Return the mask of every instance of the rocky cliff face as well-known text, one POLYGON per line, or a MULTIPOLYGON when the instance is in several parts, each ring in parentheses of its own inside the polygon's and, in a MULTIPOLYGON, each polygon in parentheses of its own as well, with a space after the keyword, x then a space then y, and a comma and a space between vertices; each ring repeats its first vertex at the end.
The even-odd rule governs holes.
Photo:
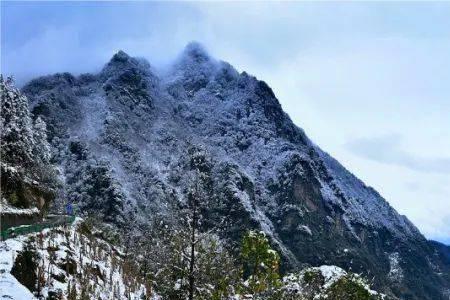
POLYGON ((163 74, 156 72, 148 62, 118 52, 99 74, 86 74, 75 77, 67 73, 43 77, 33 80, 22 89, 30 100, 34 115, 39 115, 46 121, 54 151, 54 160, 60 167, 61 177, 65 182, 65 197, 77 203, 83 211, 97 214, 107 222, 126 225, 133 220, 137 227, 147 224, 155 217, 176 218, 176 210, 184 200, 194 164, 209 175, 206 225, 214 224, 225 218, 229 221, 222 231, 223 238, 235 242, 246 228, 260 228, 267 233, 283 255, 286 270, 308 265, 334 264, 373 278, 377 288, 385 293, 407 299, 449 299, 450 279, 450 261, 443 249, 427 241, 407 218, 398 214, 377 192, 360 181, 339 163, 311 142, 302 130, 294 125, 267 84, 244 72, 239 73, 227 63, 212 59, 197 43, 189 44, 171 69, 163 74))

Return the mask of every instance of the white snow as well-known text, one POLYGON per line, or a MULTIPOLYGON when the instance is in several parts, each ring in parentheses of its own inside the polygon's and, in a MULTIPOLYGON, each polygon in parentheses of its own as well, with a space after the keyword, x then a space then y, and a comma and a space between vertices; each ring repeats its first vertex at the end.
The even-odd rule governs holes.
POLYGON ((400 282, 403 278, 403 270, 400 265, 400 256, 398 252, 394 252, 390 254, 389 255, 389 259, 390 269, 388 274, 388 278, 395 282, 400 282))
POLYGON ((16 278, 9 273, 0 273, 0 299, 27 300, 32 300, 36 299, 32 293, 24 286, 18 282, 16 278))
MULTIPOLYGON (((78 219, 69 229, 59 228, 42 230, 43 242, 41 246, 37 241, 37 251, 40 257, 39 264, 43 266, 44 276, 47 280, 43 289, 42 294, 46 297, 50 291, 60 291, 66 295, 68 290, 68 283, 75 284, 78 292, 81 291, 81 283, 78 276, 73 276, 60 268, 56 262, 61 262, 68 257, 76 262, 77 273, 83 274, 90 269, 98 269, 103 277, 99 277, 90 272, 88 282, 92 289, 92 294, 97 299, 105 300, 115 298, 137 300, 146 292, 144 285, 131 279, 135 288, 130 288, 125 278, 120 264, 122 253, 105 242, 96 238, 86 238, 75 230, 82 219, 78 219), (55 274, 63 274, 66 279, 63 283, 49 276, 48 272, 55 274), (48 250, 52 248, 56 250, 48 250)), ((26 242, 33 236, 38 242, 41 233, 34 233, 0 242, 0 299, 7 299, 20 300, 35 299, 32 293, 15 279, 10 273, 17 253, 22 250, 26 242)))
POLYGON ((24 215, 28 215, 39 214, 39 209, 35 207, 33 208, 22 209, 20 208, 14 207, 8 204, 6 200, 7 199, 2 198, 2 200, 0 202, 0 213, 3 214, 7 214, 24 215))
POLYGON ((325 281, 325 283, 324 287, 328 287, 338 280, 343 276, 344 276, 348 273, 344 271, 344 270, 336 266, 324 265, 317 268, 311 268, 314 270, 319 270, 324 277, 325 281))
POLYGON ((11 269, 12 269, 16 253, 22 249, 23 245, 24 237, 17 237, 19 238, 12 239, 5 241, 0 242, 0 299, 26 300, 31 299, 35 299, 32 293, 25 287, 16 280, 15 277, 10 274, 11 269))
POLYGON ((304 232, 311 236, 313 235, 312 230, 306 225, 299 225, 298 228, 299 230, 304 232))

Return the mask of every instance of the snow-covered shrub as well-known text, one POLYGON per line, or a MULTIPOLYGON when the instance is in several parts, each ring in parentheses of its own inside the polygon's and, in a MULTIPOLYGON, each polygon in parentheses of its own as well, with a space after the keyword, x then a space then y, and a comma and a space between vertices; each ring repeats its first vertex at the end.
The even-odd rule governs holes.
POLYGON ((368 287, 367 283, 360 277, 354 274, 350 273, 345 275, 340 278, 335 282, 328 287, 325 292, 323 298, 326 299, 348 299, 369 300, 373 300, 382 299, 382 297, 376 293, 373 293, 368 287))
POLYGON ((357 300, 371 300, 388 299, 383 295, 378 293, 370 289, 370 286, 366 280, 357 274, 347 272, 336 266, 322 266, 303 269, 298 273, 289 274, 283 277, 283 283, 280 289, 282 295, 281 299, 304 300, 338 300, 342 299, 357 300))

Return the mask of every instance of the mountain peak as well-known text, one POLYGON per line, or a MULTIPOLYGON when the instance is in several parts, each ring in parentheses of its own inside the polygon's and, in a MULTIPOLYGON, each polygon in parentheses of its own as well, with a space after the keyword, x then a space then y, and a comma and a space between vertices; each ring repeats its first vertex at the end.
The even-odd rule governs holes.
POLYGON ((131 68, 135 69, 135 68, 145 73, 149 72, 151 67, 149 63, 145 59, 133 57, 129 55, 125 52, 120 50, 114 54, 110 60, 104 67, 101 73, 102 75, 106 75, 108 77, 117 73, 118 72, 122 72, 131 68))
POLYGON ((193 42, 188 43, 183 52, 183 57, 189 58, 190 59, 196 62, 203 62, 211 60, 209 55, 203 46, 199 43, 195 41, 191 41, 193 42))
POLYGON ((211 57, 200 43, 196 42, 189 42, 175 61, 170 71, 170 75, 168 78, 177 80, 181 80, 188 84, 185 87, 189 86, 188 90, 197 90, 201 87, 204 87, 207 82, 211 79, 220 66, 216 60, 211 57))
POLYGON ((130 58, 130 56, 122 50, 119 50, 118 52, 114 54, 110 61, 111 62, 125 62, 129 60, 130 58))

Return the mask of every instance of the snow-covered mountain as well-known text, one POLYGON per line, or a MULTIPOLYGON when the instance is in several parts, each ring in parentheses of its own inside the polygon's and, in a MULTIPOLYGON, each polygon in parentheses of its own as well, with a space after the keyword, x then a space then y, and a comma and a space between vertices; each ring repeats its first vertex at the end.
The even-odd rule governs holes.
POLYGON ((206 226, 213 226, 227 220, 221 234, 223 239, 237 242, 245 229, 257 228, 266 232, 283 256, 285 269, 294 269, 308 265, 332 264, 373 278, 376 289, 406 299, 450 299, 450 261, 441 248, 427 241, 407 218, 399 214, 373 189, 367 186, 311 141, 290 119, 267 84, 244 72, 240 73, 227 63, 212 58, 197 43, 190 43, 169 70, 158 72, 145 60, 132 57, 121 51, 114 55, 100 73, 75 76, 65 73, 42 77, 31 81, 22 89, 30 101, 34 116, 41 116, 47 124, 54 155, 54 161, 60 168, 60 175, 65 184, 65 194, 60 197, 77 203, 81 210, 101 217, 105 221, 133 231, 159 217, 170 219, 177 217, 176 211, 186 198, 186 191, 194 172, 194 166, 209 174, 208 199, 205 204, 206 226))

